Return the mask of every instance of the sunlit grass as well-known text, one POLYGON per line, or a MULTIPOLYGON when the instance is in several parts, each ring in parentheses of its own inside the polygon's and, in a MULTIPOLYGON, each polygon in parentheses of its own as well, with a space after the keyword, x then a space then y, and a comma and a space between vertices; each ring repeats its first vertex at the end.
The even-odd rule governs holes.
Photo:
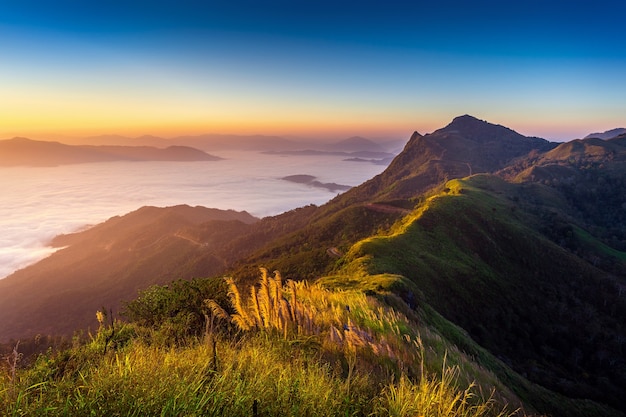
POLYGON ((435 411, 432 404, 439 404, 437 409, 468 410, 462 415, 473 416, 489 415, 497 407, 490 401, 481 404, 480 398, 474 396, 472 389, 462 390, 455 385, 456 370, 446 370, 442 380, 428 379, 415 383, 402 376, 397 384, 382 384, 373 374, 355 369, 349 385, 339 362, 322 360, 320 352, 297 348, 289 343, 257 335, 234 342, 220 339, 217 345, 219 362, 215 372, 212 363, 212 349, 202 342, 183 348, 149 346, 139 341, 117 352, 109 354, 72 372, 42 381, 36 381, 36 370, 22 372, 16 393, 12 394, 6 389, 6 380, 2 380, 1 403, 7 415, 187 415, 224 415, 239 416, 252 415, 253 408, 261 415, 285 416, 372 415, 430 416, 457 415, 435 411), (420 397, 423 404, 415 402, 420 397), (478 404, 470 405, 470 399, 478 404))
POLYGON ((380 402, 375 409, 375 413, 379 415, 398 416, 451 417, 507 416, 512 414, 504 410, 496 412, 492 397, 486 399, 478 396, 473 390, 476 386, 470 385, 466 390, 459 390, 456 385, 458 374, 458 368, 444 369, 441 379, 422 378, 416 384, 403 375, 398 382, 387 385, 381 394, 380 402))
MULTIPOLYGON (((9 416, 108 415, 140 416, 151 415, 174 416, 339 416, 354 415, 377 416, 513 416, 490 390, 484 391, 481 385, 468 380, 466 371, 459 365, 468 360, 459 352, 451 349, 449 365, 444 352, 448 346, 442 339, 417 322, 418 318, 405 307, 396 308, 358 290, 332 290, 317 284, 282 282, 279 273, 270 278, 264 270, 257 288, 242 293, 231 281, 231 298, 236 314, 229 316, 214 304, 210 310, 221 319, 230 319, 241 329, 235 333, 213 328, 202 338, 191 337, 182 345, 163 343, 153 334, 159 330, 116 322, 102 326, 89 342, 61 352, 42 355, 30 368, 19 370, 14 380, 3 372, 0 382, 0 410, 9 416)), ((393 298, 399 307, 403 301, 393 298)))

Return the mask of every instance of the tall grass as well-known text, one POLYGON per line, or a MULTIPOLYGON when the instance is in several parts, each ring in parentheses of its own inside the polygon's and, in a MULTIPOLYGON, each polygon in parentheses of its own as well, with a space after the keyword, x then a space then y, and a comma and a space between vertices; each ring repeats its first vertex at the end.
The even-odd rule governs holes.
MULTIPOLYGON (((290 347, 260 336, 234 342, 219 340, 218 347, 220 366, 216 373, 209 364, 212 360, 212 349, 201 342, 184 348, 151 346, 138 342, 102 357, 97 361, 79 366, 73 371, 37 382, 35 372, 23 372, 17 387, 18 395, 8 395, 4 381, 0 393, 0 415, 44 416, 69 415, 75 416, 100 415, 114 416, 119 415, 184 415, 249 416, 256 401, 260 415, 311 415, 344 415, 366 410, 361 399, 375 396, 375 383, 366 376, 355 377, 352 393, 348 393, 345 385, 331 364, 319 362, 315 355, 300 352, 286 359, 285 354, 290 347)), ((48 363, 50 373, 54 373, 57 363, 53 360, 48 363)), ((40 372, 45 365, 40 363, 37 368, 40 372)))
POLYGON ((304 282, 283 281, 278 273, 271 277, 263 270, 258 286, 248 290, 245 297, 233 281, 229 281, 234 314, 230 315, 215 302, 207 302, 207 327, 212 343, 190 337, 184 345, 161 344, 154 335, 157 330, 115 322, 115 336, 111 337, 112 329, 103 324, 96 335, 87 343, 64 351, 41 355, 32 367, 18 371, 13 381, 5 372, 0 378, 0 415, 19 416, 90 416, 94 415, 121 416, 251 416, 342 416, 353 415, 374 416, 509 416, 492 396, 483 396, 478 385, 464 385, 459 376, 461 368, 442 366, 441 377, 423 368, 426 349, 422 344, 414 321, 398 311, 358 291, 332 291, 304 282), (215 319, 230 320, 242 330, 236 336, 212 327, 215 319))
POLYGON ((250 416, 255 402, 260 416, 327 416, 340 415, 449 416, 456 415, 471 416, 502 415, 492 401, 482 402, 473 389, 459 390, 455 383, 455 370, 446 371, 442 380, 426 379, 414 383, 404 376, 395 384, 381 385, 377 378, 368 373, 355 370, 351 383, 347 386, 339 365, 331 361, 325 361, 314 350, 296 349, 288 342, 264 337, 259 334, 235 342, 220 339, 218 343, 220 365, 217 373, 209 365, 212 359, 211 347, 199 342, 183 348, 152 346, 137 342, 68 373, 37 382, 29 372, 22 372, 18 395, 10 398, 4 390, 0 396, 0 411, 12 416, 105 415, 143 416, 150 415, 175 416, 250 416))
POLYGON ((464 390, 457 389, 458 373, 458 368, 445 368, 442 373, 442 377, 438 379, 427 377, 421 379, 417 382, 413 382, 403 375, 398 382, 387 385, 384 389, 374 410, 374 415, 386 415, 392 417, 414 416, 433 417, 473 417, 490 416, 503 417, 513 414, 503 409, 498 410, 492 397, 484 398, 479 396, 475 391, 476 386, 472 384, 464 390))
MULTIPOLYGON (((386 306, 358 291, 329 291, 320 285, 310 284, 306 281, 296 282, 289 280, 284 286, 279 272, 275 272, 273 277, 269 277, 266 269, 261 269, 261 276, 258 287, 252 285, 246 298, 231 278, 227 279, 230 300, 235 312, 229 319, 242 331, 259 330, 272 330, 283 335, 285 339, 301 336, 314 336, 328 349, 338 348, 352 350, 359 348, 366 348, 378 354, 394 356, 391 338, 400 341, 406 336, 416 336, 415 331, 411 329, 411 324, 407 317, 386 306)), ((213 300, 207 300, 207 304, 217 316, 224 317, 223 309, 219 308, 213 300)))

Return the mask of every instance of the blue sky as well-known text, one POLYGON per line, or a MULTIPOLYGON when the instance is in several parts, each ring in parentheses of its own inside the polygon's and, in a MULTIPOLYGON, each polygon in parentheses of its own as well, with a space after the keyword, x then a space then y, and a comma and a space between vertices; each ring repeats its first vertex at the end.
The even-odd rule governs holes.
POLYGON ((420 2, 374 1, 150 1, 0 1, 0 136, 58 137, 109 133, 171 135, 205 133, 256 133, 340 138, 354 135, 407 138, 414 129, 425 133, 446 125, 453 117, 465 113, 513 128, 521 133, 563 141, 626 124, 626 35, 620 24, 626 12, 623 2, 455 1, 420 2))

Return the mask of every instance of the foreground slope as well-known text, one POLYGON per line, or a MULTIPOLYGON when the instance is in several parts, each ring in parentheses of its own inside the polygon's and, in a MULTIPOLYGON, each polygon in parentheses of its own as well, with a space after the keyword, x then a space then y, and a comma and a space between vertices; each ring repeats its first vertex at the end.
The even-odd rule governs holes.
POLYGON ((387 235, 367 239, 354 246, 346 258, 345 273, 353 275, 395 274, 409 279, 418 289, 417 294, 400 286, 397 292, 410 303, 426 302, 450 321, 463 327, 472 338, 532 381, 575 398, 590 398, 624 410, 622 399, 626 392, 626 364, 624 360, 626 311, 626 298, 622 295, 626 280, 626 263, 621 260, 624 254, 617 251, 615 261, 621 265, 620 273, 599 269, 544 234, 551 227, 555 215, 561 216, 568 206, 566 199, 542 185, 532 184, 513 185, 493 176, 478 175, 465 180, 449 181, 444 191, 430 198, 387 235))
POLYGON ((436 330, 426 325, 423 317, 391 294, 366 295, 359 289, 337 291, 306 282, 282 281, 278 272, 272 277, 264 274, 249 296, 231 282, 229 289, 230 306, 224 299, 224 279, 198 279, 173 286, 154 288, 132 303, 132 323, 108 322, 100 312, 101 325, 92 338, 56 353, 48 352, 26 369, 11 369, 12 359, 8 361, 8 373, 0 373, 0 409, 11 415, 186 415, 343 416, 347 415, 457 417, 502 417, 527 415, 514 410, 525 405, 496 376, 459 351, 436 330), (213 286, 216 298, 191 305, 181 292, 186 289, 202 291, 213 286), (195 314, 206 315, 207 326, 198 321, 196 329, 203 329, 200 338, 190 331, 187 320, 177 320, 195 314))

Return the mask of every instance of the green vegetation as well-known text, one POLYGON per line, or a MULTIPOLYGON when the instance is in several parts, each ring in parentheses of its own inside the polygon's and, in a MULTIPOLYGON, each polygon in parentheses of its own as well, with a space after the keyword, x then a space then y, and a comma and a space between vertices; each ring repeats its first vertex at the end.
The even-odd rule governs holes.
MULTIPOLYGON (((547 223, 556 225, 555 218, 567 219, 561 211, 551 216, 558 204, 553 193, 546 193, 547 199, 542 198, 541 188, 510 184, 492 176, 479 175, 463 180, 451 180, 443 193, 431 197, 392 229, 388 235, 368 238, 355 245, 347 255, 342 268, 346 275, 361 276, 367 282, 374 276, 395 276, 412 282, 418 293, 408 285, 396 292, 412 305, 421 298, 436 311, 465 330, 472 339, 502 359, 518 372, 552 390, 580 398, 590 398, 621 408, 620 397, 626 392, 623 334, 625 330, 626 306, 620 292, 620 281, 581 259, 578 254, 548 239, 542 231, 547 223), (529 192, 533 199, 523 199, 529 192)), ((519 379, 508 385, 519 395, 542 411, 556 414, 554 403, 563 401, 546 401, 543 394, 528 392, 519 379)), ((476 349, 466 340, 444 332, 456 345, 467 353, 476 355, 476 349)), ((499 367, 479 359, 479 363, 506 380, 511 381, 499 367)), ((570 223, 564 223, 573 230, 578 230, 570 223)), ((562 415, 574 415, 562 410, 562 415)))
MULTIPOLYGON (((288 282, 283 286, 279 275, 270 278, 264 270, 260 284, 245 297, 231 280, 230 284, 231 316, 214 300, 205 300, 207 316, 213 314, 219 317, 220 326, 207 326, 201 338, 189 333, 184 340, 155 337, 162 329, 154 325, 107 321, 102 312, 97 312, 101 327, 93 337, 66 350, 41 354, 31 367, 3 374, 0 380, 0 404, 6 415, 265 415, 478 416, 506 416, 523 414, 506 408, 507 396, 517 403, 516 399, 504 388, 487 372, 467 372, 470 360, 419 322, 419 318, 401 300, 390 294, 397 309, 357 290, 331 290, 316 284, 288 282), (428 346, 421 338, 420 328, 433 344, 428 346), (471 375, 484 375, 480 382, 470 382, 471 375), (452 349, 448 358, 441 350, 452 349)), ((166 294, 169 289, 153 289, 143 293, 137 304, 163 306, 163 300, 153 294, 166 294)))

